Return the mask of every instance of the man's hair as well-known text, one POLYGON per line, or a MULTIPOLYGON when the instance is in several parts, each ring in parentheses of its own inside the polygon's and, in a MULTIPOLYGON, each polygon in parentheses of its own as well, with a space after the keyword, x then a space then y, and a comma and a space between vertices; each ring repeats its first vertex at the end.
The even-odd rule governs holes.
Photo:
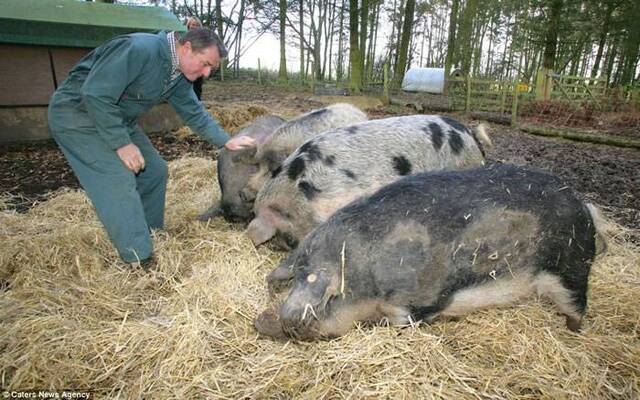
POLYGON ((188 29, 194 29, 197 27, 201 28, 204 26, 203 25, 199 18, 195 16, 191 16, 185 21, 185 25, 186 25, 188 29), (189 27, 189 25, 195 25, 193 24, 197 25, 192 28, 189 27))
POLYGON ((179 39, 179 43, 183 46, 186 42, 190 42, 193 50, 198 52, 212 46, 217 47, 221 59, 227 58, 228 53, 223 43, 218 36, 218 35, 208 28, 196 28, 183 33, 182 33, 179 39))

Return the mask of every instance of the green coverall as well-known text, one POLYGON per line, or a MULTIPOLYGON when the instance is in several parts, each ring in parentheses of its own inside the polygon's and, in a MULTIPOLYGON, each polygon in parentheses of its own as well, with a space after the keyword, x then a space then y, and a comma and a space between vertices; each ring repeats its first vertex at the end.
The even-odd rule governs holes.
POLYGON ((215 146, 223 146, 229 137, 209 115, 194 94, 191 83, 181 74, 171 81, 172 61, 166 31, 155 34, 136 33, 117 37, 96 48, 79 62, 51 98, 48 111, 49 129, 95 207, 98 216, 124 262, 133 262, 150 258, 153 250, 150 229, 163 228, 166 185, 168 176, 167 165, 138 125, 137 118, 153 106, 165 101, 171 104, 189 127, 215 146), (145 160, 145 169, 137 175, 128 169, 116 153, 117 149, 130 143, 138 146, 145 160))

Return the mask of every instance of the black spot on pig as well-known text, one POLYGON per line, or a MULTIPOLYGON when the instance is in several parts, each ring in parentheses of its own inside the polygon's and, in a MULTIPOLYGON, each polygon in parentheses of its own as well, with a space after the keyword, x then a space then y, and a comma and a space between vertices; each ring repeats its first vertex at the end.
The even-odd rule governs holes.
POLYGON ((323 156, 320 150, 318 145, 313 142, 306 142, 300 147, 299 152, 300 155, 307 154, 307 161, 314 161, 322 159, 323 156))
POLYGON ((424 127, 423 130, 426 134, 431 135, 432 143, 436 151, 439 151, 442 146, 443 142, 443 138, 444 134, 440 125, 436 123, 429 123, 428 127, 424 127))
POLYGON ((307 200, 311 200, 316 197, 317 194, 321 192, 321 190, 314 186, 314 185, 307 181, 300 181, 298 185, 299 188, 303 193, 307 200))
POLYGON ((281 165, 273 171, 272 172, 271 177, 274 178, 278 175, 279 175, 282 170, 282 166, 281 165))
POLYGON ((395 156, 397 157, 393 157, 393 161, 394 167, 398 174, 403 176, 406 175, 410 174, 412 169, 412 166, 409 160, 404 156, 395 156))
POLYGON ((466 126, 458 121, 452 118, 445 116, 441 116, 441 119, 447 124, 457 131, 461 133, 468 133, 468 130, 466 126))
POLYGON ((420 321, 424 320, 428 321, 432 317, 436 315, 442 311, 450 301, 450 297, 440 297, 440 300, 435 303, 435 304, 427 306, 410 306, 409 309, 414 321, 420 321))
POLYGON ((304 171, 306 167, 304 159, 300 156, 298 156, 289 164, 287 172, 288 176, 290 180, 296 180, 304 171))
POLYGON ((282 157, 277 154, 273 151, 267 151, 269 152, 265 152, 264 159, 264 161, 269 171, 273 171, 277 169, 281 164, 283 160, 282 157))
POLYGON ((331 155, 327 156, 323 159, 324 164, 328 166, 332 166, 335 165, 335 156, 331 155))
POLYGON ((462 150, 464 146, 464 145, 463 141, 458 132, 451 130, 453 131, 449 131, 449 145, 453 153, 453 154, 458 155, 462 150))
POLYGON ((298 246, 299 242, 298 239, 289 232, 282 232, 278 231, 276 234, 276 238, 277 238, 280 245, 280 247, 282 247, 286 249, 294 249, 298 246))
POLYGON ((350 134, 356 134, 358 131, 359 130, 358 127, 354 126, 351 126, 346 128, 346 132, 350 134))
POLYGON ((346 176, 351 179, 355 180, 356 178, 356 177, 355 173, 350 170, 346 169, 340 169, 341 172, 346 176))

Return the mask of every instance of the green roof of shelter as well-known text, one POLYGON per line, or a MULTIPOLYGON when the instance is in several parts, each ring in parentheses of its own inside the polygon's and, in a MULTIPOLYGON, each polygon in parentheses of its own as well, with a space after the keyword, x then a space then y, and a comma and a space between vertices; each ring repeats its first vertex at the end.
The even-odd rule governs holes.
POLYGON ((185 30, 184 26, 175 15, 165 8, 161 7, 133 6, 74 0, 0 0, 0 43, 5 43, 78 47, 95 47, 112 37, 131 32, 153 32, 161 30, 185 30))

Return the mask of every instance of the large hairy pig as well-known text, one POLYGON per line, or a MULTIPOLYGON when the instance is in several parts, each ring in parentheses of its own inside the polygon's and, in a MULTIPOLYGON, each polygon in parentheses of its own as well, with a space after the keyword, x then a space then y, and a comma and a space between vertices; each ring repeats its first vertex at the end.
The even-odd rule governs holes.
POLYGON ((439 116, 415 115, 368 121, 326 132, 307 141, 301 146, 277 169, 259 192, 254 206, 255 218, 249 225, 248 234, 255 245, 260 244, 276 236, 278 245, 286 249, 294 248, 301 239, 316 226, 323 222, 339 208, 361 196, 372 193, 379 188, 406 175, 429 170, 458 169, 472 168, 483 164, 482 143, 491 144, 482 127, 473 132, 464 125, 450 118, 439 116))
POLYGON ((258 144, 256 148, 245 150, 244 155, 245 162, 257 165, 258 169, 251 177, 241 194, 244 199, 249 202, 254 201, 256 195, 275 170, 279 168, 282 162, 302 144, 309 139, 319 134, 332 129, 346 126, 367 120, 366 114, 353 105, 345 103, 338 103, 314 110, 291 120, 284 124, 258 144))
MULTIPOLYGON (((247 203, 240 196, 240 192, 246 185, 251 175, 257 172, 257 166, 241 161, 243 150, 233 151, 222 148, 218 155, 217 162, 217 168, 218 182, 221 194, 220 204, 214 204, 197 218, 203 222, 220 215, 231 221, 248 221, 253 215, 253 202, 247 203)), ((282 118, 272 115, 259 117, 252 123, 238 132, 237 136, 248 136, 262 142, 286 121, 282 118)))
POLYGON ((428 322, 439 315, 457 317, 485 307, 506 305, 535 293, 549 297, 566 318, 566 326, 573 331, 580 329, 587 302, 588 275, 596 252, 595 208, 581 202, 568 187, 552 175, 511 165, 496 164, 464 171, 427 172, 404 178, 336 212, 328 221, 311 232, 300 245, 269 277, 270 285, 286 286, 287 279, 293 278, 293 287, 276 315, 268 310, 256 319, 255 326, 261 332, 275 337, 287 335, 303 339, 326 338, 344 335, 356 321, 379 321, 384 318, 393 324, 405 325, 420 321, 428 322))

